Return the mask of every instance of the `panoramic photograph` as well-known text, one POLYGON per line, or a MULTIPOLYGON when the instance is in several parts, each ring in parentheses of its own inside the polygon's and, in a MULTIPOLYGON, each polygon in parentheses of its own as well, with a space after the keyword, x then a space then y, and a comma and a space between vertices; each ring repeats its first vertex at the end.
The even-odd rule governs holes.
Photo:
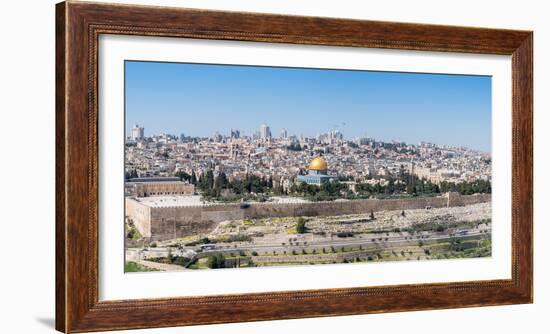
POLYGON ((306 265, 356 264, 395 261, 430 261, 488 257, 492 256, 491 237, 491 76, 208 64, 132 61, 125 61, 125 160, 124 181, 125 272, 157 272, 306 265))

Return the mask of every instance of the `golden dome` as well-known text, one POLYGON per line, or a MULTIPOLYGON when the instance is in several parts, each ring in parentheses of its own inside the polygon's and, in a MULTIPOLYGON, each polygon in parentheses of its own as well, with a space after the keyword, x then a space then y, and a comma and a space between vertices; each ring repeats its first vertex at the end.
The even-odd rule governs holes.
POLYGON ((328 167, 327 166, 327 162, 321 157, 316 157, 311 161, 309 166, 308 169, 309 170, 326 171, 328 167))

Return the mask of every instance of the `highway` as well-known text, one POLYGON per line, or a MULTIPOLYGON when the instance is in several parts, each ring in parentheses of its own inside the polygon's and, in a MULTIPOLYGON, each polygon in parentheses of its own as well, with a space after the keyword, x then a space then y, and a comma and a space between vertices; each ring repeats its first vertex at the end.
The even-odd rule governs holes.
POLYGON ((305 244, 301 241, 299 245, 263 244, 245 244, 232 247, 216 247, 203 253, 209 252, 212 253, 220 252, 251 251, 276 251, 310 249, 314 249, 335 247, 348 247, 377 244, 389 249, 397 246, 406 245, 410 245, 417 244, 420 240, 425 244, 429 243, 442 242, 450 240, 478 238, 490 234, 490 229, 488 233, 474 229, 466 231, 469 233, 462 235, 458 235, 450 237, 448 234, 428 234, 422 235, 420 239, 415 236, 407 236, 399 235, 395 236, 382 234, 378 235, 370 235, 364 238, 339 238, 339 240, 331 240, 316 242, 308 242, 305 244), (374 242, 370 239, 376 239, 374 242), (382 241, 378 240, 382 237, 382 241))
POLYGON ((275 252, 281 254, 286 251, 288 255, 293 251, 311 250, 316 249, 320 255, 323 248, 329 251, 334 247, 340 249, 343 247, 347 248, 364 246, 366 250, 371 249, 374 244, 380 249, 390 250, 397 247, 411 245, 417 245, 421 241, 424 245, 452 240, 465 239, 480 239, 484 237, 490 237, 491 230, 486 228, 483 232, 477 229, 471 229, 463 232, 464 234, 449 236, 449 233, 426 233, 413 235, 407 235, 392 233, 388 236, 384 233, 363 235, 360 237, 340 238, 333 240, 311 241, 305 242, 300 240, 298 244, 259 244, 254 244, 250 243, 244 244, 221 246, 217 244, 212 245, 213 249, 201 250, 200 246, 186 247, 178 249, 160 248, 150 248, 146 249, 136 248, 128 248, 126 254, 127 260, 141 260, 150 257, 163 257, 167 256, 169 252, 173 255, 178 255, 193 258, 201 258, 212 254, 223 253, 237 253, 241 251, 250 252, 255 251, 262 255, 266 253, 271 253, 275 252))

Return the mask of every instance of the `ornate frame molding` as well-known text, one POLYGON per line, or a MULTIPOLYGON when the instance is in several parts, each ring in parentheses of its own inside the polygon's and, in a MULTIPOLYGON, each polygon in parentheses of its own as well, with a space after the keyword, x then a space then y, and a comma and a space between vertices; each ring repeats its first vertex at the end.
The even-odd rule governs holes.
POLYGON ((458 27, 370 21, 213 11, 190 9, 106 4, 66 1, 56 6, 56 319, 56 329, 65 332, 75 332, 155 327, 372 313, 526 303, 532 303, 533 260, 532 255, 532 179, 533 41, 532 32, 524 31, 458 27), (512 280, 500 280, 335 289, 158 299, 111 301, 98 301, 97 238, 98 201, 97 166, 98 153, 97 108, 98 39, 101 34, 114 34, 322 45, 512 55, 513 160, 512 165, 512 280))

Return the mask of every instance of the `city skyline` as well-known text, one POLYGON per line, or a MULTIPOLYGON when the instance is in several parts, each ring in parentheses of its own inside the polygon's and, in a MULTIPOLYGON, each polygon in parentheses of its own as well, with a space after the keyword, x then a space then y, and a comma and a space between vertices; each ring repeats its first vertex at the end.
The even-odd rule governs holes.
MULTIPOLYGON (((233 128, 229 129, 227 132, 219 131, 215 131, 211 136, 189 136, 184 133, 180 133, 180 134, 164 132, 152 134, 144 134, 144 128, 139 124, 135 124, 130 130, 130 135, 126 136, 127 139, 132 140, 141 140, 145 138, 150 138, 168 136, 172 136, 181 140, 181 134, 188 138, 215 139, 216 135, 223 139, 248 138, 252 140, 260 140, 264 139, 261 132, 262 130, 262 126, 265 125, 269 128, 268 124, 261 124, 258 131, 248 134, 239 129, 233 128), (141 131, 141 135, 139 138, 135 138, 134 133, 137 130, 141 131), (234 136, 236 131, 240 136, 234 136)), ((382 140, 378 138, 363 136, 352 138, 347 138, 342 134, 344 140, 355 142, 366 139, 384 143, 397 143, 416 146, 423 144, 430 144, 439 147, 465 148, 469 150, 477 151, 490 154, 491 152, 477 149, 465 146, 447 144, 443 144, 435 142, 425 141, 414 143, 403 141, 398 141, 394 139, 382 140)), ((301 139, 300 137, 288 132, 284 127, 278 134, 270 130, 270 138, 277 139, 287 139, 295 136, 298 141, 301 139), (284 131, 285 136, 281 135, 284 131)), ((303 139, 318 139, 319 136, 328 135, 332 132, 335 134, 341 134, 340 130, 329 130, 331 131, 321 132, 314 136, 304 136, 303 139)))
POLYGON ((491 152, 491 77, 481 76, 330 70, 244 66, 166 63, 126 61, 126 136, 130 135, 135 124, 145 127, 146 137, 163 133, 196 137, 212 137, 216 131, 229 138, 231 129, 238 129, 241 136, 252 136, 264 124, 268 125, 273 137, 279 137, 284 128, 289 135, 312 137, 334 130, 340 131, 347 140, 363 137, 416 144, 422 141, 458 147, 466 147, 491 152))

